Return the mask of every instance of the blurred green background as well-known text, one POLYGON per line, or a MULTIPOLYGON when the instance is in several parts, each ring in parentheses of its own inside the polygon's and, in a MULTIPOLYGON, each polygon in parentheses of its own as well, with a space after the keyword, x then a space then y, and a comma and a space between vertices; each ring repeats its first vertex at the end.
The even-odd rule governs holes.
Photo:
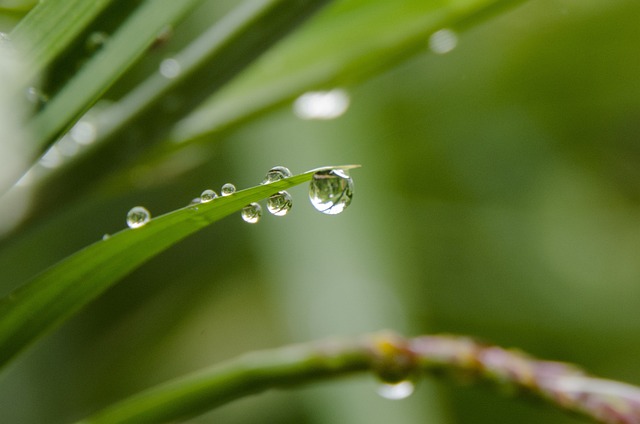
MULTIPOLYGON (((532 0, 458 34, 458 47, 446 54, 433 54, 425 40, 423 53, 359 85, 344 87, 352 101, 345 115, 330 121, 301 120, 287 106, 200 145, 212 159, 184 173, 169 167, 153 169, 154 179, 136 178, 126 195, 97 194, 32 227, 0 254, 0 278, 4 292, 39 269, 122 227, 127 209, 141 203, 156 215, 182 206, 205 189, 232 182, 241 188, 257 184, 272 165, 286 165, 295 173, 325 165, 360 163, 362 168, 351 172, 357 186, 352 206, 340 216, 323 216, 310 207, 304 187, 293 189, 294 207, 286 218, 266 216, 254 227, 233 216, 187 239, 143 266, 12 365, 0 381, 0 414, 6 423, 61 423, 76 419, 142 388, 249 351, 335 335, 352 335, 389 328, 408 335, 443 332, 467 334, 545 358, 574 362, 602 376, 640 384, 640 283, 640 3, 634 0, 532 0)), ((276 391, 239 401, 196 419, 192 423, 408 423, 582 423, 545 405, 507 398, 488 389, 463 387, 426 378, 408 400, 390 401, 375 395, 375 378, 364 376, 285 391, 276 391)), ((201 10, 175 31, 175 44, 203 18, 201 10)), ((230 5, 210 2, 208 21, 230 5)))

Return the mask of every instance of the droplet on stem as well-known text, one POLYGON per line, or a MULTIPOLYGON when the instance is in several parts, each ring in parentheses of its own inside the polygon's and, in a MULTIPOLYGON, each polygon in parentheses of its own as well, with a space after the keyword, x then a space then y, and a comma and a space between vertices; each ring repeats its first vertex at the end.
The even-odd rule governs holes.
POLYGON ((200 200, 201 203, 205 203, 209 202, 218 197, 216 192, 214 190, 208 189, 203 191, 201 195, 200 200))
POLYGON ((408 397, 413 393, 415 389, 415 385, 410 381, 407 380, 396 383, 381 383, 377 389, 377 393, 381 396, 387 399, 393 400, 397 400, 404 399, 408 397))
POLYGON ((270 183, 286 178, 290 177, 293 175, 289 169, 283 166, 275 166, 268 171, 266 175, 261 184, 266 184, 270 183))
POLYGON ((334 215, 341 213, 350 205, 353 195, 353 179, 348 175, 346 170, 340 169, 318 171, 314 174, 309 187, 309 197, 312 204, 317 210, 325 214, 334 215))
POLYGON ((180 63, 175 59, 170 58, 163 60, 160 64, 159 68, 160 74, 166 78, 171 79, 178 77, 182 71, 182 67, 180 63))
POLYGON ((262 214, 262 210, 261 206, 257 203, 251 203, 243 208, 241 214, 243 220, 248 223, 253 223, 251 224, 257 223, 260 219, 262 214))
POLYGON ((233 184, 229 183, 225 183, 221 188, 221 195, 224 196, 228 196, 236 192, 236 188, 233 184))
POLYGON ((136 206, 129 211, 127 215, 126 221, 128 226, 133 229, 141 227, 148 223, 151 217, 150 212, 145 208, 140 206, 136 206))
POLYGON ((292 198, 290 194, 286 191, 281 191, 267 198, 267 208, 270 213, 276 216, 285 216, 289 212, 292 207, 292 198))

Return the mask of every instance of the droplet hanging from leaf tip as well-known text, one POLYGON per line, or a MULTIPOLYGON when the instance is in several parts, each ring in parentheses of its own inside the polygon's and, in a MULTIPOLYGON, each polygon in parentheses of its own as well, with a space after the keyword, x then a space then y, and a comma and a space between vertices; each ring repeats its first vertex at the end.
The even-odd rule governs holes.
POLYGON ((270 196, 267 200, 267 208, 270 213, 275 216, 285 216, 289 212, 292 207, 292 196, 286 191, 282 191, 270 196))
POLYGON ((309 197, 312 204, 317 210, 325 214, 334 215, 341 213, 349 206, 352 200, 354 187, 352 179, 344 169, 330 169, 316 172, 313 176, 309 188, 309 197))
POLYGON ((397 383, 380 383, 377 389, 377 393, 382 397, 392 400, 399 400, 407 398, 412 395, 415 389, 414 383, 408 380, 404 380, 397 383))

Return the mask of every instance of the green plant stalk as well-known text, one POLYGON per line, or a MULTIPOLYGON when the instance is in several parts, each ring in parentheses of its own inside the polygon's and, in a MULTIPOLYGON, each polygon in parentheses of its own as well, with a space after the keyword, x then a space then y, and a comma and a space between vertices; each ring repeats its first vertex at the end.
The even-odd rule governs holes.
POLYGON ((440 336, 424 336, 406 339, 388 331, 352 340, 328 340, 249 354, 188 376, 171 381, 128 398, 80 422, 80 424, 161 423, 185 419, 241 397, 274 388, 288 388, 293 386, 370 370, 384 382, 393 383, 425 373, 458 377, 494 383, 498 388, 519 391, 532 395, 566 411, 577 413, 596 422, 611 424, 640 423, 640 388, 623 383, 591 377, 573 365, 557 362, 539 360, 518 351, 483 344, 466 337, 444 335, 440 336))
POLYGON ((18 24, 10 34, 11 39, 24 49, 29 62, 28 72, 24 75, 25 83, 29 82, 43 73, 46 68, 75 41, 80 34, 115 0, 49 0, 39 2, 18 24))
POLYGON ((151 146, 162 141, 173 124, 190 112, 205 99, 237 75, 247 66, 279 40, 308 18, 329 0, 254 0, 243 3, 179 53, 173 57, 180 66, 180 74, 174 78, 166 78, 159 71, 152 75, 122 100, 105 111, 99 122, 95 122, 98 135, 91 148, 37 183, 34 199, 48 205, 44 209, 35 204, 25 221, 50 212, 58 205, 63 204, 92 188, 96 180, 123 164, 132 164, 151 146), (71 184, 75 190, 67 190, 71 184))
POLYGON ((35 116, 31 125, 37 141, 38 154, 51 144, 105 92, 133 64, 147 51, 163 27, 175 23, 197 4, 200 0, 175 1, 171 0, 155 0, 142 3, 108 40, 98 53, 93 56, 51 100, 42 111, 35 116))
MULTIPOLYGON (((316 171, 334 168, 327 167, 313 170, 275 182, 240 191, 230 196, 216 198, 211 202, 185 207, 153 219, 143 227, 135 229, 126 229, 91 245, 61 261, 0 300, 0 366, 5 364, 38 338, 64 321, 131 271, 185 237, 241 209, 249 203, 258 201, 278 192, 310 180, 316 171)), ((345 169, 352 166, 338 167, 345 169)))

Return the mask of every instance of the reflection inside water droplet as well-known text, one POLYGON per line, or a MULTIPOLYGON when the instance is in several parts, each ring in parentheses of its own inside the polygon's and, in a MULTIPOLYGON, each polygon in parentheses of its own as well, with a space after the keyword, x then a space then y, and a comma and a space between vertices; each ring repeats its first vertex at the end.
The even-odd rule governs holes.
POLYGON ((182 70, 181 64, 177 60, 172 58, 164 59, 160 64, 159 69, 160 74, 166 78, 171 79, 175 78, 179 76, 182 70))
POLYGON ((317 210, 323 213, 333 215, 341 213, 350 205, 353 195, 353 179, 348 175, 346 170, 340 169, 332 169, 334 170, 319 171, 314 174, 309 187, 309 197, 312 204, 317 210))
POLYGON ((286 178, 290 177, 293 175, 289 169, 283 166, 275 166, 268 171, 266 175, 261 184, 266 184, 270 183, 286 178))
POLYGON ((140 206, 136 206, 129 211, 126 218, 127 225, 132 229, 141 227, 148 223, 151 217, 150 212, 145 208, 140 206))
POLYGON ((285 216, 290 210, 292 206, 292 198, 290 194, 286 191, 282 191, 270 196, 267 200, 267 208, 270 213, 276 216, 285 216))
POLYGON ((392 384, 388 383, 383 383, 379 385, 377 389, 377 393, 381 396, 387 399, 393 400, 397 400, 404 399, 410 396, 414 392, 415 388, 414 384, 409 381, 401 381, 401 382, 392 384))
POLYGON ((442 29, 432 34, 429 39, 429 47, 431 51, 437 54, 444 54, 449 52, 453 50, 457 46, 458 40, 457 34, 453 31, 449 29, 442 29))
POLYGON ((217 197, 217 193, 213 190, 209 189, 203 191, 200 198, 200 202, 202 203, 206 203, 211 201, 217 197))
POLYGON ((229 183, 225 183, 221 188, 221 195, 224 196, 228 196, 236 192, 236 188, 233 184, 229 183))
POLYGON ((262 213, 262 209, 260 205, 256 203, 251 203, 243 208, 241 212, 242 219, 246 222, 254 224, 260 220, 262 213))
POLYGON ((294 112, 299 118, 311 120, 327 120, 334 119, 344 114, 348 109, 350 102, 349 96, 346 91, 339 89, 335 89, 330 91, 326 91, 308 92, 302 95, 295 100, 293 107, 294 112))

